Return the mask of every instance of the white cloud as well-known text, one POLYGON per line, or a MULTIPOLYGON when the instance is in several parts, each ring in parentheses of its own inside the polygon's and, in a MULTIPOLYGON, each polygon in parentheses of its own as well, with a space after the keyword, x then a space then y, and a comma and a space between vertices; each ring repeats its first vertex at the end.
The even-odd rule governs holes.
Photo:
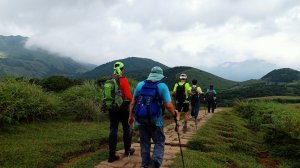
POLYGON ((99 64, 116 59, 133 56, 147 57, 159 61, 169 66, 186 65, 205 68, 215 67, 226 62, 241 62, 254 59, 263 60, 279 67, 291 67, 299 70, 300 54, 300 35, 300 1, 294 0, 253 0, 249 1, 241 0, 168 0, 164 1, 158 0, 92 0, 88 1, 80 0, 54 0, 50 1, 42 0, 26 0, 22 1, 12 0, 0 0, 0 34, 9 35, 22 35, 31 37, 27 47, 40 47, 56 53, 68 56, 81 61, 99 64))

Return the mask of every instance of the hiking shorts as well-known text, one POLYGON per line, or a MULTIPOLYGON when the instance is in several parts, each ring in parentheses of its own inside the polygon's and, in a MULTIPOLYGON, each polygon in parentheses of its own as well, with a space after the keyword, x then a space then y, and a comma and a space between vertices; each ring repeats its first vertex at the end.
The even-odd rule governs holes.
POLYGON ((176 109, 177 110, 179 111, 177 112, 188 112, 189 110, 189 103, 181 103, 177 102, 176 109))

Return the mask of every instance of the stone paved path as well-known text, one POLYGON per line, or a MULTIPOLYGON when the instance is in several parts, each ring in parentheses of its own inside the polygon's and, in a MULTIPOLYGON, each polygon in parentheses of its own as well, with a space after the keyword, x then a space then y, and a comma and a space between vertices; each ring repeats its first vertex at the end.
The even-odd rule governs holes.
MULTIPOLYGON (((175 122, 165 127, 164 130, 166 139, 165 144, 164 160, 162 165, 161 168, 168 168, 173 162, 173 160, 180 151, 180 150, 177 133, 174 130, 175 126, 175 122)), ((141 167, 140 144, 138 143, 133 143, 131 147, 135 148, 135 153, 129 158, 124 155, 124 150, 117 151, 117 155, 119 155, 121 159, 112 163, 108 163, 106 159, 106 161, 102 161, 99 165, 95 166, 95 168, 136 168, 141 167)), ((180 126, 179 129, 180 136, 181 142, 183 148, 182 149, 184 150, 188 142, 196 132, 196 130, 203 126, 207 121, 208 119, 212 117, 212 113, 207 113, 205 116, 205 112, 201 110, 200 115, 197 120, 198 120, 197 129, 196 128, 195 121, 191 118, 188 123, 188 128, 187 132, 183 133, 182 129, 183 121, 179 121, 180 126)), ((153 149, 153 143, 151 146, 151 152, 153 149)), ((216 112, 221 110, 219 108, 216 112)))

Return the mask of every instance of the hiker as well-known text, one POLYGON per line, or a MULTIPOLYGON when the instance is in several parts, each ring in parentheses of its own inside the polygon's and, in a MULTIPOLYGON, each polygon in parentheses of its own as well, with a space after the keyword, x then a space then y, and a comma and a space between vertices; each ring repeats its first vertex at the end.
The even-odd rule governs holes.
MULTIPOLYGON (((117 93, 116 94, 118 95, 112 96, 116 99, 112 101, 113 109, 112 107, 109 111, 110 126, 109 141, 109 155, 108 162, 112 162, 120 159, 120 157, 116 155, 117 135, 119 122, 123 123, 122 124, 123 130, 123 139, 125 151, 124 155, 132 155, 135 151, 131 146, 131 142, 132 138, 130 132, 130 125, 128 125, 129 109, 130 102, 132 101, 132 95, 130 91, 130 86, 128 80, 124 75, 124 64, 121 62, 116 62, 114 65, 113 80, 114 78, 114 88, 118 87, 117 93), (118 96, 120 101, 117 100, 118 96)), ((109 89, 107 93, 111 92, 109 89)), ((104 85, 104 90, 105 88, 105 83, 104 85)), ((106 91, 105 89, 104 92, 106 91)))
POLYGON ((216 96, 217 94, 215 90, 214 89, 212 84, 210 84, 209 89, 208 88, 205 94, 205 97, 207 104, 208 113, 210 113, 210 109, 211 110, 213 114, 216 107, 216 96))
POLYGON ((196 120, 198 116, 200 107, 200 101, 203 94, 201 87, 197 86, 197 82, 198 82, 195 78, 192 82, 192 87, 191 91, 192 93, 190 101, 191 103, 191 116, 196 120))
POLYGON ((158 168, 162 165, 164 154, 165 137, 163 129, 163 125, 162 106, 164 105, 167 110, 172 114, 175 121, 177 116, 177 111, 175 111, 173 106, 167 85, 160 81, 164 78, 163 71, 160 67, 156 66, 151 69, 151 72, 146 80, 138 83, 134 92, 134 98, 130 105, 130 111, 128 120, 128 124, 131 125, 135 121, 135 122, 139 129, 140 142, 142 162, 142 167, 146 167, 153 166, 156 168, 158 168), (151 138, 155 144, 153 152, 152 159, 150 158, 151 138))
MULTIPOLYGON (((173 96, 175 96, 176 106, 176 110, 180 111, 178 112, 184 112, 184 120, 183 130, 184 132, 187 131, 188 112, 189 110, 189 103, 188 99, 189 95, 192 95, 191 88, 189 84, 189 83, 185 82, 187 81, 187 75, 185 74, 181 74, 180 77, 180 82, 176 83, 174 86, 173 92, 173 96)), ((178 115, 178 120, 180 120, 180 113, 178 115)))

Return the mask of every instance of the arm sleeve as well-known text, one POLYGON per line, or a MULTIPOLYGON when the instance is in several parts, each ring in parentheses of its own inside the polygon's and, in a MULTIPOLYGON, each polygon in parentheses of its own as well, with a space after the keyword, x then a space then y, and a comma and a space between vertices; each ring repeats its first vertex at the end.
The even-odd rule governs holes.
POLYGON ((176 91, 178 85, 177 83, 174 85, 173 92, 177 92, 176 91))
POLYGON ((134 99, 138 94, 138 93, 141 89, 144 84, 144 82, 139 82, 136 87, 134 92, 133 97, 134 99))
POLYGON ((191 91, 191 87, 188 82, 187 84, 186 82, 185 88, 187 92, 190 91, 191 91))
POLYGON ((164 103, 171 102, 171 98, 168 86, 166 84, 162 83, 161 82, 158 86, 159 94, 160 97, 164 103))
POLYGON ((132 101, 132 95, 130 91, 130 86, 127 78, 120 78, 120 89, 122 93, 122 96, 123 100, 128 100, 132 101))

